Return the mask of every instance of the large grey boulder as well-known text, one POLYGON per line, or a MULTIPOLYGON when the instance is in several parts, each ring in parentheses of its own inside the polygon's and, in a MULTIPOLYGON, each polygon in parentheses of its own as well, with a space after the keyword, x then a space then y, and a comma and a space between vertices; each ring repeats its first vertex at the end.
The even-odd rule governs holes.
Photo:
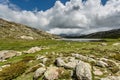
POLYGON ((2 50, 4 51, 0 51, 0 61, 11 58, 15 56, 18 56, 22 54, 22 52, 10 50, 2 50))
POLYGON ((79 62, 79 60, 73 60, 69 62, 65 64, 64 63, 64 68, 71 69, 75 69, 76 66, 79 62))
POLYGON ((92 58, 88 57, 78 54, 72 54, 72 56, 79 59, 83 61, 89 62, 93 62, 96 63, 96 60, 92 58))
POLYGON ((57 67, 53 67, 52 66, 48 67, 48 68, 44 74, 45 80, 53 80, 58 79, 59 73, 59 69, 57 67))
POLYGON ((120 80, 120 76, 109 76, 105 78, 101 78, 101 80, 120 80))
POLYGON ((91 69, 92 71, 90 64, 80 61, 77 65, 76 68, 75 72, 76 70, 76 76, 78 80, 92 80, 92 76, 91 69))
POLYGON ((108 64, 103 61, 97 61, 96 65, 100 67, 108 67, 108 64))
POLYGON ((27 54, 31 53, 34 53, 40 51, 42 49, 39 47, 33 47, 31 48, 28 50, 23 52, 25 53, 29 53, 27 54))
POLYGON ((42 76, 44 73, 46 69, 47 68, 41 67, 43 68, 38 68, 35 72, 33 78, 33 80, 38 80, 38 78, 42 76))
POLYGON ((59 56, 56 60, 56 65, 59 67, 63 67, 65 64, 64 60, 60 57, 59 56))
POLYGON ((73 57, 65 57, 67 58, 58 57, 56 60, 56 65, 59 67, 63 67, 69 69, 75 69, 76 65, 78 64, 79 60, 77 60, 73 57))

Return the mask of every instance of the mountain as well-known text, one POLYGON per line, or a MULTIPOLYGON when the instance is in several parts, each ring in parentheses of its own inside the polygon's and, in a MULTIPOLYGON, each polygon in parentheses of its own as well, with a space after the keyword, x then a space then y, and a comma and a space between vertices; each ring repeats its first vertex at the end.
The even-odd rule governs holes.
POLYGON ((45 32, 38 29, 32 28, 22 24, 11 22, 4 20, 0 18, 0 38, 6 38, 21 39, 48 39, 59 38, 59 37, 45 32))
POLYGON ((61 34, 59 35, 65 38, 120 38, 120 29, 114 29, 112 30, 106 31, 102 31, 89 34, 85 35, 71 34, 69 35, 65 34, 61 34))
POLYGON ((86 38, 120 38, 120 29, 112 29, 114 30, 104 31, 93 33, 86 35, 85 35, 79 37, 86 38))

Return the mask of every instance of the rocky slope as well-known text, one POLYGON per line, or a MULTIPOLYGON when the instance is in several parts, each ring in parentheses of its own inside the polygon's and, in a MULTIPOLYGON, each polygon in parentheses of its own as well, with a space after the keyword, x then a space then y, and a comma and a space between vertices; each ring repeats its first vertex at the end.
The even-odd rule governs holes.
MULTIPOLYGON (((25 57, 21 62, 18 62, 14 64, 9 64, 9 63, 5 65, 1 66, 0 67, 0 72, 1 70, 0 76, 0 80, 6 80, 13 79, 10 77, 4 77, 4 73, 5 74, 8 76, 12 76, 14 79, 14 77, 16 74, 21 75, 19 74, 23 73, 22 76, 19 77, 13 80, 23 80, 25 77, 25 80, 26 80, 28 75, 32 76, 31 77, 30 80, 120 80, 120 61, 118 60, 111 59, 100 57, 95 57, 95 56, 91 54, 86 56, 82 54, 70 52, 67 56, 64 55, 67 55, 63 53, 59 53, 51 52, 53 53, 48 54, 50 53, 39 54, 34 57, 34 58, 30 56, 25 57), (12 69, 17 70, 18 68, 18 71, 17 72, 13 71, 11 71, 15 74, 8 74, 12 69), (24 68, 26 69, 25 67, 25 63, 26 64, 31 66, 25 71, 24 68), (32 64, 34 64, 34 66, 30 65, 32 64), (22 69, 24 71, 22 72, 21 72, 22 69), (21 69, 20 72, 19 69, 20 69, 21 69), (15 69, 13 68, 16 67, 15 69), (36 63, 37 62, 39 63, 36 63), (33 75, 30 75, 31 74, 33 75)), ((0 51, 0 61, 4 62, 8 61, 6 60, 15 56, 18 56, 28 54, 34 54, 43 50, 45 50, 49 49, 44 47, 44 48, 36 46, 37 47, 33 47, 25 51, 20 51, 22 52, 16 51, 9 51, 11 50, 4 51, 0 51), (9 54, 10 52, 10 55, 6 55, 9 54)), ((107 43, 102 43, 97 46, 107 47, 107 43)), ((120 43, 114 43, 110 46, 120 46, 120 43)), ((118 54, 120 53, 119 51, 118 54)))
POLYGON ((28 27, 28 26, 16 23, 7 21, 2 19, 0 19, 0 38, 8 38, 23 39, 32 39, 30 40, 37 39, 41 39, 45 38, 46 40, 46 38, 50 39, 55 38, 59 38, 57 36, 49 34, 45 32, 34 28, 28 27))

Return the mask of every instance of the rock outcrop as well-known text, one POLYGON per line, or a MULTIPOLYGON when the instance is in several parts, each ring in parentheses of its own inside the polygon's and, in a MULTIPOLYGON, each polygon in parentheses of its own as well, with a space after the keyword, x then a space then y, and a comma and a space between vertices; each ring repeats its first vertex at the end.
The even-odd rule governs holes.
POLYGON ((92 75, 91 71, 92 71, 90 64, 80 61, 78 65, 77 63, 76 69, 75 72, 76 70, 76 75, 78 80, 92 80, 92 75))

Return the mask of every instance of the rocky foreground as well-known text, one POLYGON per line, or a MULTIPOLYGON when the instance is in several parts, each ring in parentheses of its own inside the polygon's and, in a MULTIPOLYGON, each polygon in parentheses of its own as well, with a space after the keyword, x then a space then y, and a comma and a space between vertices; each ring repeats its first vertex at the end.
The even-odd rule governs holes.
MULTIPOLYGON (((49 55, 52 55, 50 56, 46 56, 50 54, 47 53, 43 54, 45 55, 40 55, 40 54, 36 56, 34 60, 31 60, 27 63, 32 63, 36 61, 39 61, 39 63, 33 66, 28 68, 23 74, 22 72, 22 76, 24 76, 24 77, 28 74, 33 73, 32 78, 33 76, 33 80, 67 80, 120 80, 120 61, 112 60, 114 59, 100 58, 96 57, 93 55, 85 56, 81 54, 75 53, 69 53, 69 55, 65 56, 61 53, 58 54, 58 53, 53 52, 49 55), (55 57, 56 58, 51 58, 53 57, 51 56, 55 57), (51 63, 52 62, 54 63, 51 63)), ((20 51, 8 50, 0 51, 0 61, 3 62, 7 61, 7 59, 17 56, 19 56, 25 54, 30 54, 41 51, 42 50, 47 48, 35 47, 33 47, 28 50, 24 51, 20 51)), ((6 68, 10 67, 11 65, 12 64, 7 64, 0 67, 0 72, 1 72, 6 68)), ((115 46, 120 45, 120 43, 114 43, 113 46, 115 46)), ((100 44, 103 46, 104 46, 108 45, 105 43, 100 44)), ((3 79, 4 80, 4 78, 2 78, 1 80, 3 79)))

